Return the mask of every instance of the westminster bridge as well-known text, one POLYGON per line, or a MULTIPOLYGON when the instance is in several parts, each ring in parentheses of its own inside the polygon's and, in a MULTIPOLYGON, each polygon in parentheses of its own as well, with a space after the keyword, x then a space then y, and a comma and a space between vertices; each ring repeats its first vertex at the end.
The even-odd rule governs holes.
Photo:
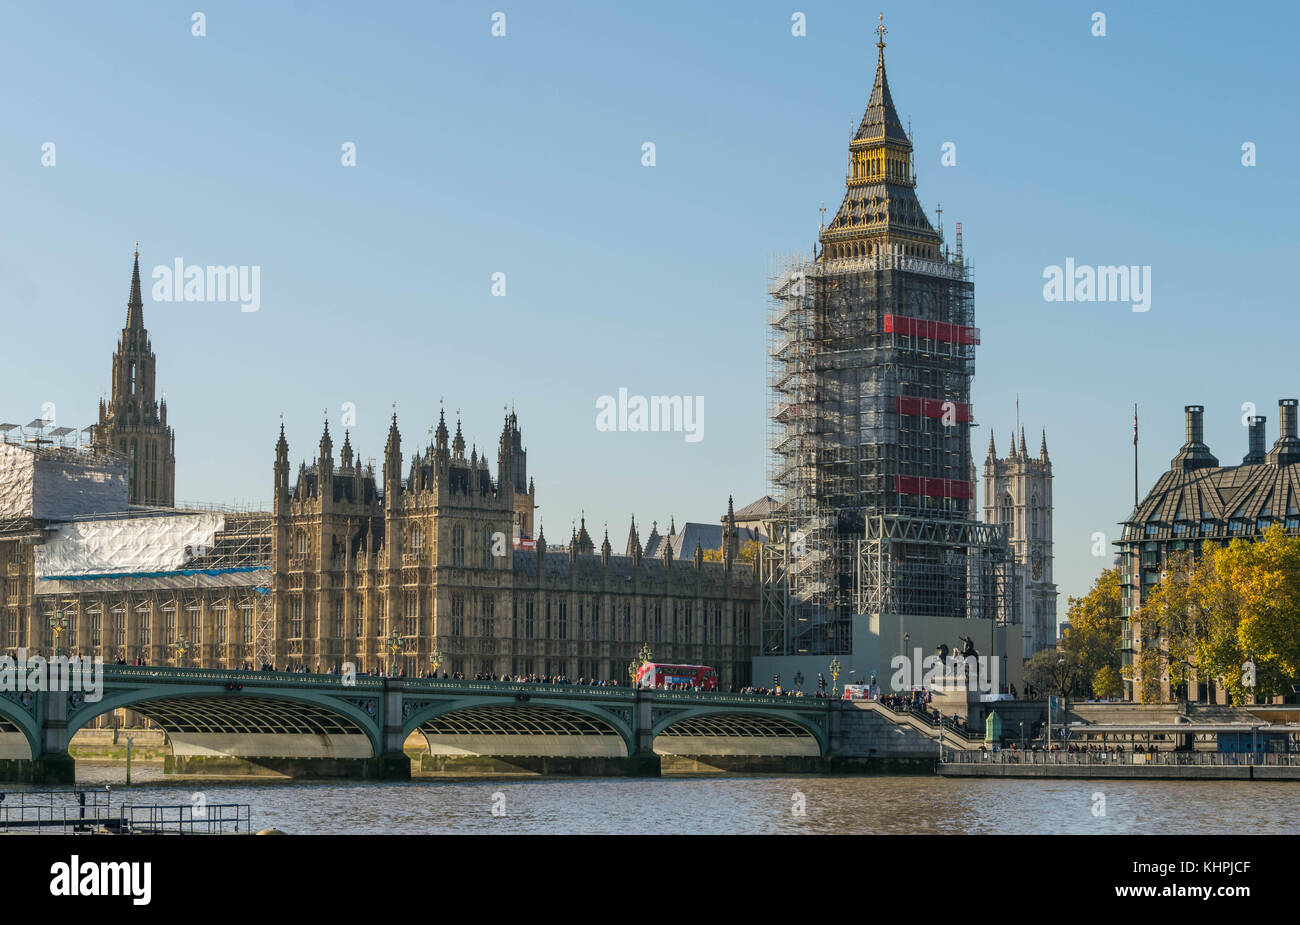
POLYGON ((511 682, 397 678, 157 667, 103 666, 102 696, 90 701, 82 691, 0 691, 0 776, 9 780, 71 782, 76 768, 68 748, 73 735, 97 717, 126 708, 164 729, 170 748, 166 769, 169 773, 224 773, 252 765, 290 775, 391 779, 411 776, 408 739, 421 748, 421 767, 446 774, 494 760, 522 770, 591 774, 658 774, 662 756, 677 760, 708 755, 716 768, 824 767, 833 756, 872 753, 885 733, 892 751, 904 735, 915 757, 932 759, 933 742, 900 726, 864 736, 860 714, 868 705, 817 698, 511 682))

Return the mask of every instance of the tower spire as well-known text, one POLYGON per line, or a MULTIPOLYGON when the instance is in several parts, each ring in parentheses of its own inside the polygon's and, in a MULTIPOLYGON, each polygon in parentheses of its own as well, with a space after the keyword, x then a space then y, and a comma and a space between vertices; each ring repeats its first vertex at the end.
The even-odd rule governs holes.
POLYGON ((882 18, 876 29, 878 54, 875 77, 868 104, 850 143, 845 196, 833 219, 821 230, 819 260, 830 262, 899 253, 940 260, 941 239, 916 198, 912 142, 898 115, 887 80, 884 55, 886 29, 882 18))
POLYGON ((143 330, 143 308, 139 266, 138 241, 134 253, 134 259, 126 328, 133 330, 143 330))

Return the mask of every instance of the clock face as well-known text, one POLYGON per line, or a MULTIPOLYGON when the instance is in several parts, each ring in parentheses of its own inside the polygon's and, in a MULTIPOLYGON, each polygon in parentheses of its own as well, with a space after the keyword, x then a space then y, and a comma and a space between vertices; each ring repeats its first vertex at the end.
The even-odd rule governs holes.
POLYGON ((1043 557, 1041 553, 1035 552, 1031 559, 1032 576, 1034 580, 1041 580, 1043 572, 1043 557))

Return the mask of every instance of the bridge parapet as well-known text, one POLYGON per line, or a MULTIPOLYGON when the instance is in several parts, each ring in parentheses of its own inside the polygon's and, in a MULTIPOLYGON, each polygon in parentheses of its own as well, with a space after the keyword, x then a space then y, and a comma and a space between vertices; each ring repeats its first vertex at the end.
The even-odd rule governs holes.
POLYGON ((438 741, 445 754, 459 754, 471 739, 516 749, 530 735, 569 736, 559 748, 573 746, 574 754, 611 753, 610 735, 623 744, 628 762, 657 768, 656 737, 666 737, 659 746, 749 748, 763 746, 788 751, 794 738, 805 754, 828 756, 837 750, 838 701, 821 698, 505 681, 478 681, 174 667, 104 665, 102 699, 89 702, 83 692, 37 692, 26 698, 0 697, 0 729, 13 740, 20 731, 32 745, 30 762, 60 767, 59 774, 72 774, 67 748, 71 735, 95 717, 118 708, 131 709, 159 723, 170 735, 174 757, 212 762, 221 759, 336 760, 381 763, 385 774, 410 770, 402 748, 408 734, 418 729, 438 741))

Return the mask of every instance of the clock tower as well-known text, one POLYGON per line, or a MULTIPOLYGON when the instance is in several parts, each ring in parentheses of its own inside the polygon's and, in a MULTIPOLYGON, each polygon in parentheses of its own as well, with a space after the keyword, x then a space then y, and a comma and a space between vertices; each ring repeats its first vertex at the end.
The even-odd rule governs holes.
POLYGON ((1053 580, 1052 501, 1052 470, 1044 431, 1038 457, 1029 457, 1024 432, 1021 428, 1018 445, 1013 431, 1008 458, 998 458, 992 433, 984 466, 984 522, 1006 526, 1009 536, 1012 553, 1017 566, 1024 634, 1024 658, 1028 658, 1039 651, 1054 646, 1057 640, 1057 590, 1053 580))

